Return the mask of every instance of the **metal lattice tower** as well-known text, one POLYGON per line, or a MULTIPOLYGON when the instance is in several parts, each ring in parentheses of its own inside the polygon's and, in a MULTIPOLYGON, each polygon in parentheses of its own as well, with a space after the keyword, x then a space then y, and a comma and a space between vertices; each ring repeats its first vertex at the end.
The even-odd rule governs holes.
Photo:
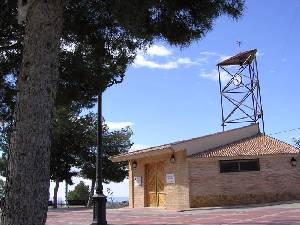
POLYGON ((253 50, 242 52, 223 61, 217 64, 219 76, 219 83, 221 99, 222 119, 223 132, 225 130, 225 126, 229 124, 240 123, 249 123, 251 124, 261 122, 263 131, 264 134, 264 123, 259 81, 256 54, 258 50, 254 49, 253 50))

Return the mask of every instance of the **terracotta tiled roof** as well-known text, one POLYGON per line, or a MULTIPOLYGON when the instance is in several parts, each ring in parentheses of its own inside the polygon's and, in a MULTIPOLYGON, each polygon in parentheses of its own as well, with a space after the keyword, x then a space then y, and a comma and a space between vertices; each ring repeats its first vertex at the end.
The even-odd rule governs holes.
MULTIPOLYGON (((140 158, 161 154, 171 153, 173 152, 192 149, 194 148, 197 150, 203 150, 203 148, 208 148, 208 146, 214 146, 214 147, 222 145, 222 146, 228 143, 232 143, 231 139, 232 140, 240 140, 240 137, 250 137, 259 132, 259 128, 258 124, 254 124, 243 127, 216 133, 194 138, 178 141, 171 143, 138 150, 126 153, 125 153, 110 157, 113 162, 117 162, 130 160, 140 158), (211 143, 211 139, 215 139, 215 143, 211 143)), ((188 154, 190 155, 194 153, 188 154)))
POLYGON ((294 154, 299 153, 299 149, 295 147, 284 142, 278 140, 269 136, 260 134, 249 138, 243 139, 239 141, 229 144, 212 149, 189 156, 190 157, 202 158, 221 157, 246 156, 264 155, 283 154, 294 154))

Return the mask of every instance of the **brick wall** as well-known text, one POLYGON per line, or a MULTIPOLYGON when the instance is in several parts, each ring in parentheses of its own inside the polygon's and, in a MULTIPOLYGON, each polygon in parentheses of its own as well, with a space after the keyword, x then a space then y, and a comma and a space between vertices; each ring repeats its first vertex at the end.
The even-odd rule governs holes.
POLYGON ((137 168, 132 168, 129 165, 129 201, 130 207, 138 208, 147 206, 147 194, 145 188, 145 167, 147 163, 163 162, 164 166, 164 173, 174 173, 175 177, 176 184, 167 184, 165 179, 165 188, 164 192, 166 193, 166 209, 180 209, 189 207, 189 173, 188 166, 186 158, 186 151, 180 151, 175 153, 175 157, 176 159, 175 163, 170 163, 171 154, 164 154, 157 156, 149 157, 141 159, 135 160, 137 163, 137 168), (135 186, 133 180, 137 176, 142 177, 142 187, 135 186))
POLYGON ((175 158, 176 156, 176 162, 174 163, 170 163, 168 158, 165 164, 165 173, 168 173, 175 174, 176 183, 174 184, 169 184, 165 186, 165 189, 167 194, 166 198, 167 202, 167 208, 170 209, 181 209, 188 208, 190 207, 189 198, 189 173, 188 164, 186 158, 186 153, 185 151, 181 151, 176 153, 175 158))
POLYGON ((144 192, 145 188, 145 166, 143 160, 133 160, 133 161, 129 162, 131 165, 129 168, 129 201, 130 207, 139 208, 144 207, 146 203, 145 202, 144 192), (135 186, 134 181, 134 177, 141 177, 142 179, 142 186, 135 186), (132 163, 134 161, 136 161, 137 162, 137 166, 136 168, 132 168, 132 163))
POLYGON ((258 158, 258 157, 219 158, 193 158, 189 159, 190 175, 190 195, 191 207, 227 205, 268 202, 286 200, 300 199, 300 156, 296 156, 298 166, 292 167, 290 163, 291 157, 296 155, 271 155, 269 156, 260 156, 260 171, 224 173, 220 173, 219 166, 219 160, 258 158))

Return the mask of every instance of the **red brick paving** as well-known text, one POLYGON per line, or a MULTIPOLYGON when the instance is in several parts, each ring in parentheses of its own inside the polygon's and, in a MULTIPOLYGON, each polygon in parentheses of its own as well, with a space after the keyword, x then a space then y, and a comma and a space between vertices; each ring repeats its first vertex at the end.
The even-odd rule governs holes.
MULTIPOLYGON (((227 224, 250 225, 300 225, 300 203, 292 203, 288 204, 285 204, 269 206, 248 206, 237 208, 214 208, 196 209, 180 212, 173 210, 168 210, 148 208, 142 209, 128 209, 128 208, 109 210, 107 212, 107 218, 108 224, 115 225, 157 225, 181 225, 185 224, 198 225, 223 225, 227 224)), ((90 225, 92 218, 92 211, 84 208, 76 208, 64 209, 62 208, 54 210, 50 209, 48 213, 48 217, 46 225, 90 225)))

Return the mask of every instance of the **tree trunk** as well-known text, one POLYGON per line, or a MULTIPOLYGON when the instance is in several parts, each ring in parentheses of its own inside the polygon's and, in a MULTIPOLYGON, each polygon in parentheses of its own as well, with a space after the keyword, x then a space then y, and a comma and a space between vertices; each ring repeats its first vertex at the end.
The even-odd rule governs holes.
POLYGON ((95 181, 96 183, 95 179, 92 179, 91 190, 89 196, 87 207, 92 207, 93 203, 92 199, 94 194, 95 186, 95 181))
POLYGON ((58 179, 55 181, 54 193, 53 200, 53 208, 57 208, 57 194, 59 187, 59 183, 60 183, 58 179))
POLYGON ((34 0, 22 1, 28 4, 27 10, 23 55, 20 74, 17 83, 17 97, 14 118, 14 125, 12 133, 9 154, 7 188, 5 207, 3 221, 3 225, 44 225, 46 221, 48 205, 50 172, 49 164, 50 156, 50 136, 51 116, 54 105, 57 83, 59 75, 58 68, 59 61, 58 56, 62 28, 63 12, 63 0, 40 1, 34 0))

